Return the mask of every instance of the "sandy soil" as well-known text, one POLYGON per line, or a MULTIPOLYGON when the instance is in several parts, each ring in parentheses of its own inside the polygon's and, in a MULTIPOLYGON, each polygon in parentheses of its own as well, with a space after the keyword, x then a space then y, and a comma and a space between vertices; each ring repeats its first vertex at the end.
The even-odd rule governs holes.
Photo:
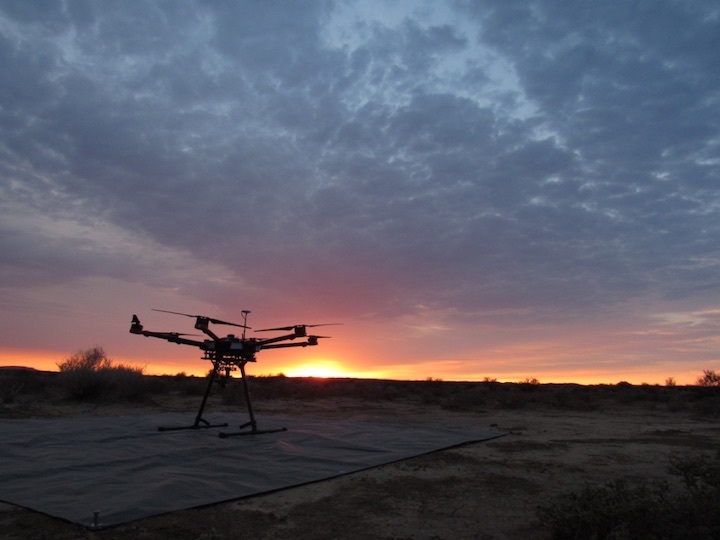
MULTIPOLYGON (((714 450, 720 446, 720 425, 715 421, 695 418, 689 412, 671 412, 646 405, 617 405, 590 412, 569 412, 546 409, 503 410, 498 408, 474 412, 453 412, 436 405, 398 400, 383 402, 336 398, 310 401, 263 400, 256 403, 257 416, 276 413, 385 422, 414 422, 461 427, 495 426, 508 435, 488 442, 466 445, 347 476, 274 493, 146 519, 102 531, 92 531, 25 509, 0 502, 0 537, 6 539, 164 539, 168 538, 193 539, 312 539, 335 538, 364 539, 522 539, 549 539, 549 533, 537 525, 536 508, 587 484, 602 484, 615 478, 640 479, 666 478, 669 455, 714 450)), ((2 406, 0 418, 39 417, 79 414, 108 415, 178 410, 188 410, 191 417, 197 400, 166 397, 149 409, 145 406, 113 405, 95 406, 72 404, 27 407, 2 406)), ((211 401, 208 407, 228 409, 211 401)))

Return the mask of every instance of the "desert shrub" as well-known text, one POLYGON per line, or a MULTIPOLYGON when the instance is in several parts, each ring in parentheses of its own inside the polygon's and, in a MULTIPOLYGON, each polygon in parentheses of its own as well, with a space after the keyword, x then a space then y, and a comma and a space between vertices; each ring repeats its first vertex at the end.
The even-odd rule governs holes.
POLYGON ((443 400, 442 407, 449 410, 460 411, 471 411, 481 409, 486 404, 487 400, 486 395, 487 391, 483 388, 479 386, 473 386, 469 388, 461 388, 443 400))
POLYGON ((558 388, 551 394, 549 403, 555 408, 563 410, 589 411, 598 409, 599 401, 592 388, 558 388))
POLYGON ((437 405, 442 403, 447 394, 447 389, 448 385, 441 380, 429 378, 422 381, 418 381, 416 382, 414 398, 424 404, 429 405, 437 405))
POLYGON ((705 395, 693 402, 692 407, 692 411, 699 416, 716 417, 720 417, 720 395, 705 395))
POLYGON ((0 402, 6 404, 15 402, 19 395, 22 393, 25 386, 25 381, 24 381, 14 373, 0 373, 0 402))
MULTIPOLYGON (((321 399, 341 395, 337 382, 329 379, 312 377, 303 377, 296 379, 297 386, 292 385, 287 388, 290 392, 290 397, 294 399, 313 400, 321 399)), ((355 389, 348 389, 347 394, 354 394, 355 389)))
POLYGON ((83 351, 77 352, 61 362, 57 363, 60 372, 64 372, 79 371, 83 370, 97 372, 112 366, 112 362, 107 356, 102 347, 97 346, 83 351))
MULTIPOLYGON (((247 382, 249 391, 253 400, 291 399, 304 394, 307 388, 307 381, 302 378, 295 379, 287 378, 283 375, 271 375, 253 376, 247 375, 247 382)), ((227 379, 226 384, 214 389, 213 392, 218 392, 224 405, 238 406, 242 407, 246 406, 246 400, 244 392, 242 379, 238 377, 227 379)))
POLYGON ((720 387, 720 375, 713 370, 704 370, 702 376, 697 379, 696 385, 706 387, 720 387))
POLYGON ((553 503, 537 508, 540 524, 550 530, 554 539, 558 540, 582 538, 605 539, 712 539, 720 537, 720 514, 717 510, 720 503, 720 452, 713 458, 708 455, 671 457, 668 473, 681 477, 684 483, 684 491, 676 492, 670 491, 670 484, 662 479, 653 483, 639 482, 633 485, 622 479, 612 481, 602 486, 586 486, 582 490, 563 495, 553 503))
POLYGON ((77 353, 57 364, 60 371, 59 383, 69 399, 85 401, 102 400, 141 400, 147 397, 147 382, 144 376, 144 368, 122 364, 114 364, 107 356, 102 348, 97 346, 77 353))
POLYGON ((682 388, 682 392, 675 398, 682 401, 681 410, 687 410, 699 416, 720 417, 720 394, 718 387, 706 386, 688 386, 682 388))
POLYGON ((693 495, 701 495, 704 499, 713 496, 720 495, 720 450, 713 456, 702 454, 688 457, 684 456, 674 455, 670 455, 670 465, 669 469, 671 473, 682 478, 685 486, 693 495))
POLYGON ((401 401, 405 399, 407 395, 407 385, 400 384, 392 381, 378 381, 378 384, 370 386, 362 394, 362 399, 370 401, 401 401))
MULTIPOLYGON (((356 397, 356 386, 363 382, 349 379, 338 380, 313 377, 290 377, 281 374, 277 375, 248 376, 248 382, 253 398, 261 399, 292 399, 313 400, 341 396, 352 395, 356 397)), ((235 399, 229 396, 229 400, 235 399)))
POLYGON ((640 393, 639 400, 652 403, 663 403, 669 401, 668 388, 658 385, 653 385, 643 384, 640 388, 640 393))
POLYGON ((540 382, 537 378, 531 377, 526 377, 518 383, 519 387, 524 390, 534 390, 540 387, 540 382))
POLYGON ((267 375, 263 376, 249 376, 248 378, 253 398, 264 399, 285 399, 291 397, 294 391, 293 388, 292 378, 288 378, 284 375, 267 375))
POLYGON ((146 399, 151 388, 152 379, 148 379, 144 374, 144 367, 133 366, 124 364, 118 364, 106 369, 106 376, 109 378, 111 391, 110 397, 120 400, 127 401, 142 400, 146 399))
POLYGON ((534 403, 534 396, 529 396, 523 391, 521 391, 519 385, 512 384, 504 386, 501 392, 496 395, 496 404, 501 408, 514 410, 515 409, 521 409, 530 406, 534 403))
POLYGON ((45 394, 48 386, 48 374, 29 368, 19 368, 10 367, 0 369, 0 403, 6 404, 18 402, 36 397, 45 394))
POLYGON ((626 405, 634 404, 643 400, 643 394, 640 388, 624 381, 622 381, 609 388, 611 397, 614 402, 619 404, 626 405))
MULTIPOLYGON (((217 387, 212 390, 213 393, 217 393, 223 405, 228 406, 243 408, 246 406, 246 400, 242 385, 242 381, 236 379, 232 379, 222 386, 217 387)), ((254 392, 255 388, 251 384, 250 388, 251 398, 257 398, 257 392, 254 392)))
POLYGON ((172 376, 162 375, 152 375, 144 374, 144 369, 142 369, 145 389, 147 392, 154 395, 158 394, 166 394, 171 392, 174 386, 172 376))
POLYGON ((182 379, 176 379, 175 383, 181 394, 189 396, 199 396, 205 393, 207 385, 207 378, 190 376, 182 379))
POLYGON ((604 539, 622 539, 657 538, 659 532, 657 528, 663 517, 662 493, 666 491, 668 485, 660 484, 650 487, 644 484, 632 487, 624 480, 616 480, 602 486, 586 486, 580 491, 567 494, 554 503, 539 509, 540 523, 551 530, 554 539, 559 540, 583 538, 604 539))
POLYGON ((689 538, 720 538, 720 478, 720 450, 713 455, 701 454, 689 456, 674 455, 670 457, 669 473, 682 479, 685 491, 673 499, 668 519, 689 538))

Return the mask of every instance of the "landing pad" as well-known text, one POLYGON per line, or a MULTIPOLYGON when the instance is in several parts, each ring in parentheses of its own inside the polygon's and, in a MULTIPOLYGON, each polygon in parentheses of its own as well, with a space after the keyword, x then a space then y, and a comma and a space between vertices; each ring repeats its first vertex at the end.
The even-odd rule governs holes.
MULTIPOLYGON (((164 413, 144 416, 66 418, 42 420, 10 420, 0 422, 0 500, 90 527, 107 527, 146 517, 260 494, 339 476, 466 443, 489 440, 505 434, 491 428, 459 429, 422 425, 355 422, 282 416, 258 416, 258 426, 263 429, 289 428, 282 432, 222 439, 218 437, 219 429, 206 429, 158 432, 156 427, 191 424, 195 416, 188 413, 164 413)), ((236 413, 218 413, 205 417, 213 423, 229 423, 228 432, 243 418, 236 413)))

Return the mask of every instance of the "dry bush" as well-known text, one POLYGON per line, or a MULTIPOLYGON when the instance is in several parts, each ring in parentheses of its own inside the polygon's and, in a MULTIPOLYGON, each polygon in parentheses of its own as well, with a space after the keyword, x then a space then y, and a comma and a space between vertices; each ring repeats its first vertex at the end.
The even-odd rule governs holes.
POLYGON ((202 396, 206 390, 207 384, 207 378, 191 376, 181 377, 176 376, 173 387, 178 389, 180 393, 189 396, 202 396))
POLYGON ((720 417, 720 396, 715 391, 713 394, 707 393, 700 394, 697 399, 692 402, 692 411, 699 416, 716 418, 720 417))
POLYGON ((85 371, 97 372, 112 367, 112 362, 107 356, 102 347, 97 346, 83 351, 77 352, 61 362, 57 363, 60 372, 85 371))
POLYGON ((77 353, 57 364, 60 371, 59 382, 67 398, 74 400, 87 401, 107 400, 134 401, 144 401, 148 395, 148 382, 144 374, 144 368, 122 364, 114 364, 107 356, 101 347, 97 346, 77 353))
POLYGON ((555 389, 552 396, 552 407, 562 410, 587 411, 597 410, 601 405, 602 401, 602 397, 595 387, 588 387, 564 386, 555 389))
POLYGON ((8 370, 0 372, 0 402, 4 404, 14 403, 18 397, 25 391, 26 381, 16 372, 8 370))
POLYGON ((39 371, 29 368, 4 368, 0 370, 0 404, 5 405, 17 403, 30 403, 48 399, 49 395, 55 387, 57 381, 56 377, 57 373, 39 371))
POLYGON ((630 483, 623 479, 614 480, 600 486, 587 486, 579 491, 565 494, 552 503, 538 508, 538 515, 541 525, 550 530, 553 538, 558 540, 583 538, 606 539, 713 539, 720 538, 720 514, 717 510, 720 506, 720 451, 714 457, 704 454, 692 456, 671 456, 668 472, 672 475, 681 477, 684 483, 684 490, 670 489, 671 484, 664 480, 649 484, 645 482, 630 483))
MULTIPOLYGON (((317 400, 342 397, 370 401, 406 401, 439 406, 448 410, 479 411, 495 407, 503 409, 543 408, 573 411, 592 411, 615 406, 641 406, 674 411, 686 411, 705 416, 720 416, 720 394, 716 388, 692 386, 634 385, 624 382, 613 385, 543 384, 532 378, 515 383, 502 383, 490 380, 478 382, 460 382, 431 379, 408 381, 353 379, 294 378, 279 375, 275 376, 250 376, 249 382, 253 399, 284 399, 317 400)), ((228 404, 242 400, 228 392, 226 400, 228 404)))
POLYGON ((480 386, 475 386, 470 388, 460 388, 449 396, 443 400, 442 407, 449 410, 458 411, 478 411, 483 409, 487 405, 488 399, 487 395, 489 391, 485 388, 480 386))
POLYGON ((704 370, 702 376, 697 379, 697 385, 704 387, 720 387, 720 375, 713 370, 704 370))

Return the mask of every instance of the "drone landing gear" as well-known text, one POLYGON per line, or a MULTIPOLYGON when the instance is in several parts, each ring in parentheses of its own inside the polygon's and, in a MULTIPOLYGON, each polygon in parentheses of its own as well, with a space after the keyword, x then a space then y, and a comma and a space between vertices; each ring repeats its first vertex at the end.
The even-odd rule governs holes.
MULTIPOLYGON (((242 384, 250 420, 238 427, 241 431, 235 432, 221 432, 217 435, 222 438, 236 436, 274 433, 287 431, 287 427, 262 430, 258 429, 254 414, 247 380, 244 368, 245 361, 241 361, 236 364, 240 369, 242 384), (247 428, 251 429, 247 431, 243 431, 247 428)), ((212 424, 202 418, 203 413, 214 382, 218 374, 218 370, 225 365, 222 357, 213 360, 213 369, 208 377, 208 383, 197 415, 193 424, 188 426, 166 427, 159 427, 157 431, 173 431, 191 429, 197 429, 221 427, 228 427, 228 423, 212 424)))
POLYGON ((158 427, 158 431, 174 431, 190 429, 197 429, 221 427, 227 427, 228 423, 211 424, 211 423, 204 419, 202 417, 208 398, 217 375, 217 366, 215 365, 208 378, 208 383, 197 415, 193 424, 188 426, 176 426, 166 427, 164 426, 158 427))
POLYGON ((244 363, 240 363, 241 378, 249 416, 251 420, 239 426, 240 431, 236 432, 219 432, 219 438, 225 438, 235 436, 274 433, 288 431, 286 427, 272 429, 258 430, 250 397, 249 387, 245 376, 244 363), (250 431, 241 431, 249 427, 250 431))
POLYGON ((226 427, 230 424, 226 423, 212 424, 205 420, 201 418, 196 420, 194 424, 187 426, 162 426, 158 427, 158 431, 173 431, 191 429, 202 429, 207 428, 226 427))
POLYGON ((221 432, 217 435, 221 438, 226 438, 234 436, 240 436, 260 434, 264 434, 282 432, 288 431, 286 427, 278 428, 261 430, 257 429, 257 426, 255 422, 248 422, 238 427, 242 430, 248 427, 252 428, 248 431, 228 432, 221 432))

